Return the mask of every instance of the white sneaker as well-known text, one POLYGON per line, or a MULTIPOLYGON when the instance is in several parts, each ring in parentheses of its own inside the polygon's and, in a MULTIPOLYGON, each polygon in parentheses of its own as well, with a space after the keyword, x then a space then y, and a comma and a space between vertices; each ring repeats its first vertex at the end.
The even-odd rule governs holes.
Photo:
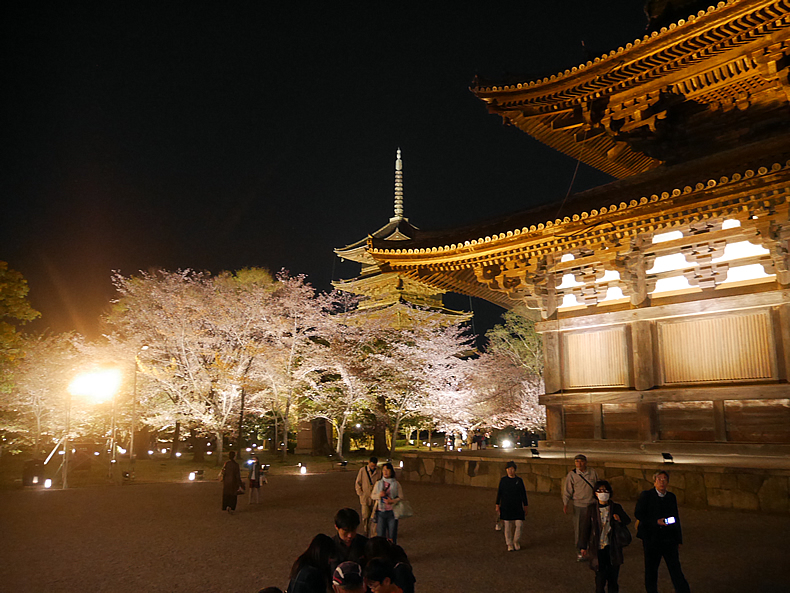
POLYGON ((514 547, 512 545, 508 545, 508 551, 514 551, 514 547))
POLYGON ((514 545, 515 550, 517 550, 517 551, 521 549, 520 543, 519 542, 515 542, 514 545))

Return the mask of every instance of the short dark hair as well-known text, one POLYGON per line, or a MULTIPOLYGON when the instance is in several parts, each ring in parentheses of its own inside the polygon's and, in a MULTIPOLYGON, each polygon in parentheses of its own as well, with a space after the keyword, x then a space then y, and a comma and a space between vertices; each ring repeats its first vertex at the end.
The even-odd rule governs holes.
POLYGON ((385 578, 389 578, 392 582, 394 578, 394 570, 392 564, 384 560, 378 558, 374 558, 367 562, 364 571, 364 577, 366 581, 379 582, 379 583, 383 582, 385 578))
POLYGON ((597 492, 600 487, 604 487, 609 494, 611 495, 613 491, 611 486, 609 482, 605 480, 599 480, 595 482, 593 489, 597 492))
POLYGON ((657 479, 659 475, 663 475, 662 474, 666 476, 668 481, 670 478, 670 474, 665 470, 657 470, 653 475, 653 482, 657 479))
POLYGON ((506 463, 506 469, 511 467, 515 469, 517 469, 517 466, 515 462, 514 461, 510 461, 506 463))
POLYGON ((369 460, 369 462, 375 463, 378 464, 378 458, 374 456, 371 456, 369 460))
POLYGON ((358 513, 354 509, 348 508, 341 508, 336 514, 334 518, 335 527, 349 531, 356 530, 360 524, 360 518, 358 513))
POLYGON ((395 471, 393 466, 392 463, 388 462, 383 464, 382 468, 388 468, 392 473, 394 478, 395 471))
POLYGON ((228 453, 228 455, 229 459, 234 460, 236 456, 236 452, 232 450, 228 453))

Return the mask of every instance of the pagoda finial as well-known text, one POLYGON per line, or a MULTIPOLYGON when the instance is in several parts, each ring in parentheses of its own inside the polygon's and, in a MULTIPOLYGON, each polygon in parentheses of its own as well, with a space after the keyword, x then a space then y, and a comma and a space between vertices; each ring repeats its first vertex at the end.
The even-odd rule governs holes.
POLYGON ((401 158, 401 151, 398 147, 395 165, 395 189, 394 212, 395 218, 399 219, 403 218, 403 176, 402 172, 403 164, 401 158))

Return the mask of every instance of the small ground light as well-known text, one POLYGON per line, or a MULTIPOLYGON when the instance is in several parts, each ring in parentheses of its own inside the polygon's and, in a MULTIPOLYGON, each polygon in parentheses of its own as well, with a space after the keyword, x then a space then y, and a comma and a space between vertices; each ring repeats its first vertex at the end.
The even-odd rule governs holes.
POLYGON ((32 478, 32 482, 33 484, 37 484, 39 483, 39 479, 38 476, 33 476, 32 478))
POLYGON ((402 460, 401 460, 399 464, 399 467, 402 468, 403 468, 404 464, 402 460))
POLYGON ((246 449, 247 452, 251 452, 252 449, 249 447, 247 448, 246 449))
POLYGON ((188 478, 190 481, 194 481, 196 478, 196 473, 194 472, 190 472, 188 478))
POLYGON ((212 453, 213 452, 210 451, 206 452, 206 455, 211 455, 212 453))
POLYGON ((356 428, 361 428, 361 424, 359 423, 357 423, 356 426, 356 428))
POLYGON ((119 447, 119 451, 121 454, 125 454, 127 452, 126 449, 119 447))
POLYGON ((98 452, 99 451, 95 452, 94 453, 95 456, 99 456, 101 454, 98 452))
POLYGON ((167 453, 167 449, 162 449, 161 452, 162 454, 166 454, 167 453))
POLYGON ((64 455, 64 452, 62 451, 58 451, 59 456, 60 455, 64 455))
POLYGON ((153 450, 149 450, 148 453, 149 455, 153 455, 154 453, 154 451, 153 450))
POLYGON ((175 457, 181 457, 182 453, 181 455, 181 452, 177 452, 175 455, 177 456, 175 457))
POLYGON ((52 484, 52 480, 50 479, 46 479, 44 483, 44 488, 47 489, 51 488, 52 484))
POLYGON ((300 474, 303 475, 304 475, 307 473, 307 469, 306 466, 301 466, 300 470, 300 474))

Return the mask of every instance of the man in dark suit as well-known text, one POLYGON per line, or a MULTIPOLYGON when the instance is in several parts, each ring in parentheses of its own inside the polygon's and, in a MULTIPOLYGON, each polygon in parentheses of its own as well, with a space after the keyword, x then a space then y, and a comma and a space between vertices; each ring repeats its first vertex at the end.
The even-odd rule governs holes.
POLYGON ((674 494, 668 491, 669 474, 662 470, 654 473, 654 488, 641 492, 634 513, 638 521, 637 536, 643 541, 645 572, 645 588, 648 593, 657 593, 658 570, 662 557, 665 561, 676 593, 690 593, 689 585, 681 569, 679 558, 679 548, 682 543, 682 532, 678 513, 677 500, 674 494))

